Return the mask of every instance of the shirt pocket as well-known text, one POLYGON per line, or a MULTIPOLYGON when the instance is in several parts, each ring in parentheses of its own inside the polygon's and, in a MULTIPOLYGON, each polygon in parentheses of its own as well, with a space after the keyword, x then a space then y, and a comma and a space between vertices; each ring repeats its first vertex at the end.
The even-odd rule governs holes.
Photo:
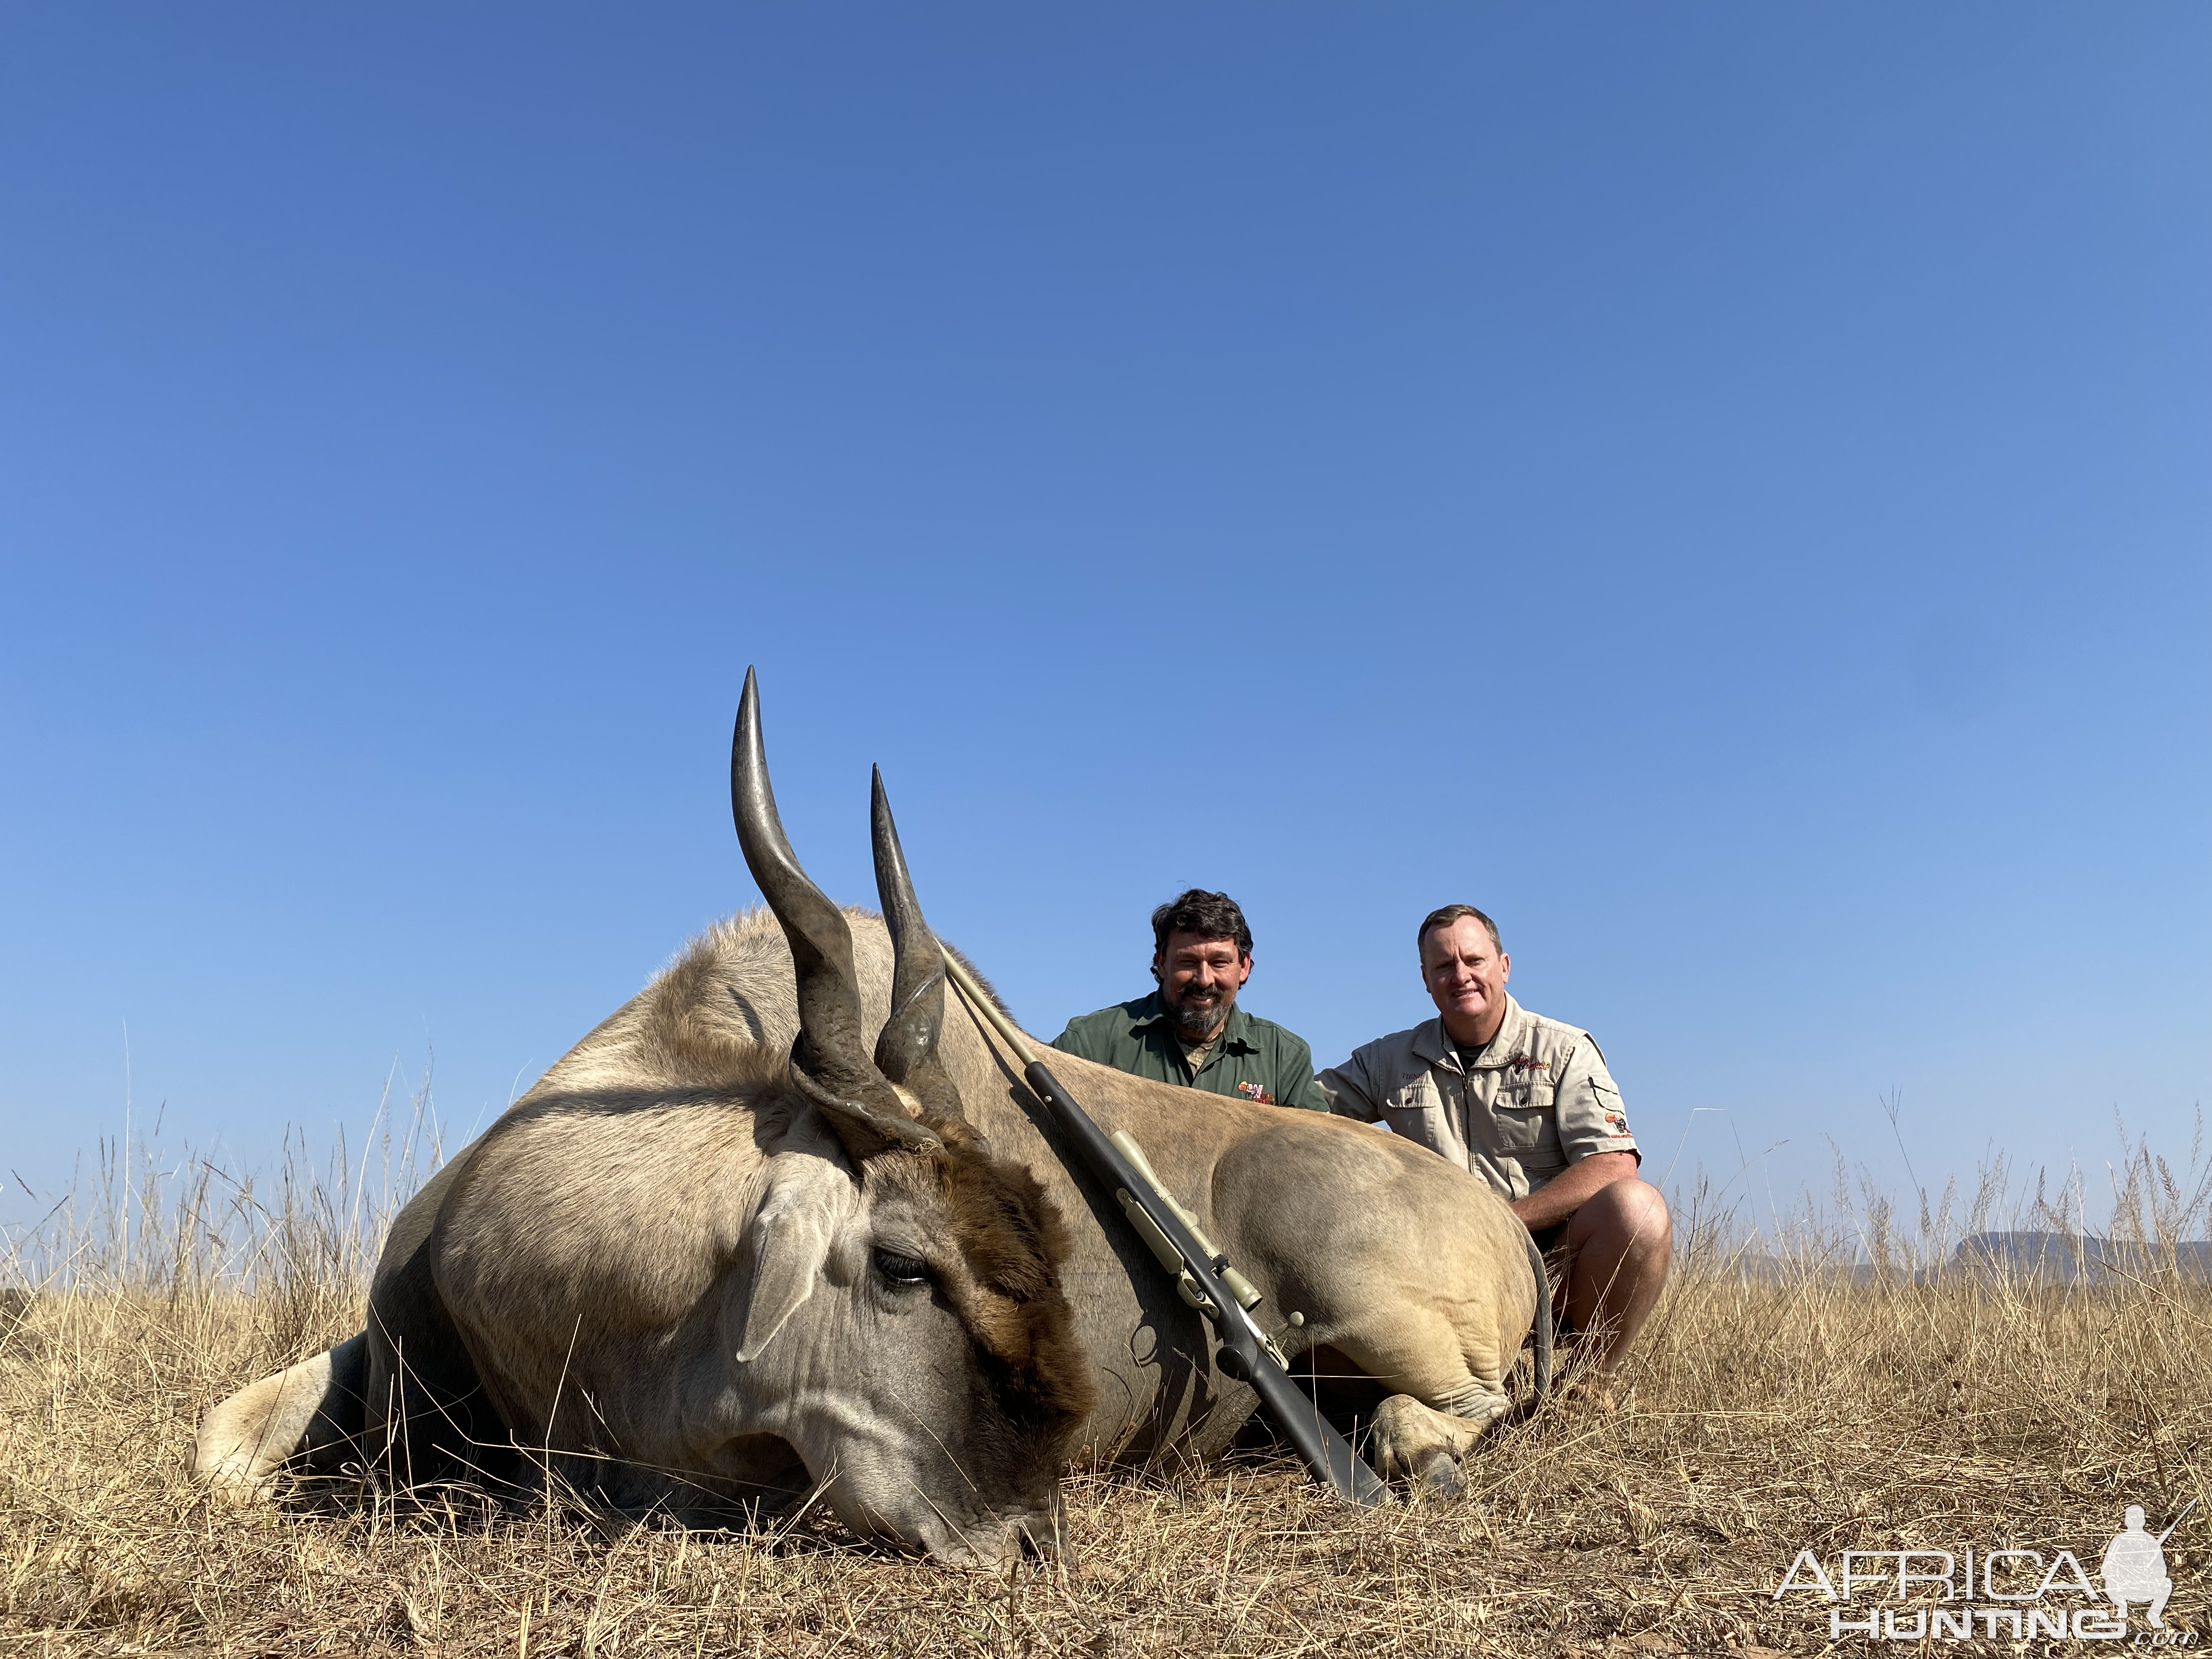
POLYGON ((1555 1090, 1548 1080, 1502 1087, 1487 1116, 1486 1128, 1490 1151, 1527 1161, 1531 1154, 1539 1154, 1547 1146, 1559 1146, 1555 1123, 1555 1090))
POLYGON ((1424 1076, 1390 1091, 1382 1102, 1382 1114, 1393 1133, 1413 1139, 1418 1144, 1441 1151, 1444 1125, 1443 1101, 1440 1091, 1431 1079, 1424 1076))

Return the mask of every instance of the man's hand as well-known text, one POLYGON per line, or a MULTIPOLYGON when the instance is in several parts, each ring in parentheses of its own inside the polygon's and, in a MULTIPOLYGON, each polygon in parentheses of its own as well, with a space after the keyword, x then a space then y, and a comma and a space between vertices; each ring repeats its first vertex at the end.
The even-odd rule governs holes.
POLYGON ((1511 1203, 1512 1210, 1531 1233, 1568 1219, 1585 1201, 1606 1186, 1637 1176, 1638 1167, 1638 1155, 1628 1152, 1595 1152, 1570 1165, 1567 1170, 1531 1194, 1511 1203))

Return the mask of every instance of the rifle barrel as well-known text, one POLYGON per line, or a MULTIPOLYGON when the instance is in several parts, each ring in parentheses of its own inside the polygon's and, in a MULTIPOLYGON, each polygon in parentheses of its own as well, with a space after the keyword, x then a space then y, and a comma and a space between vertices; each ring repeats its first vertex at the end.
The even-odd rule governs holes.
POLYGON ((1354 1504, 1369 1507, 1389 1501, 1389 1489, 1265 1349, 1238 1300, 1214 1270, 1213 1259, 1187 1227, 1170 1195, 1138 1170, 1065 1089, 962 963, 946 949, 942 951, 949 978, 969 1005, 998 1031, 1022 1062, 1024 1079, 1093 1171, 1109 1188, 1132 1194, 1182 1260, 1182 1273, 1194 1282, 1203 1311, 1214 1324, 1221 1349, 1218 1361, 1224 1373, 1251 1386, 1268 1421, 1291 1445, 1315 1477, 1354 1504))

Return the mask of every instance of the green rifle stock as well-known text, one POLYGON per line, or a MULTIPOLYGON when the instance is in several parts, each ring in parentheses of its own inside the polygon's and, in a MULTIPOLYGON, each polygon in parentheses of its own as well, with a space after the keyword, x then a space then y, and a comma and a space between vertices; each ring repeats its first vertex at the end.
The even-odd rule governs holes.
POLYGON ((995 1029, 1024 1065, 1024 1078, 1097 1177, 1112 1191, 1134 1229, 1176 1282, 1180 1295, 1213 1324, 1221 1347, 1217 1362, 1224 1373, 1253 1387, 1267 1419, 1293 1447, 1313 1475, 1352 1503, 1370 1507, 1390 1501, 1389 1489, 1289 1376, 1280 1356, 1249 1316, 1260 1297, 1201 1234, 1157 1181, 1133 1140, 1130 1157, 1093 1121, 1029 1048, 1022 1035, 948 948, 942 951, 949 978, 975 1012, 995 1029))

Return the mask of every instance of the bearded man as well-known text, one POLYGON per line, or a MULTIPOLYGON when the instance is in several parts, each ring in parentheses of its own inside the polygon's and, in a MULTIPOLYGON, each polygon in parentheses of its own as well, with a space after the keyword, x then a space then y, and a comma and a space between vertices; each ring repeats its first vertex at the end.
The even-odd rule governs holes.
POLYGON ((1154 994, 1072 1019, 1051 1047, 1135 1075, 1255 1102, 1327 1111, 1329 1106, 1314 1080, 1309 1045, 1292 1032, 1237 1006, 1237 994, 1252 975, 1252 936, 1240 908, 1224 893, 1191 889, 1152 912, 1154 994))

